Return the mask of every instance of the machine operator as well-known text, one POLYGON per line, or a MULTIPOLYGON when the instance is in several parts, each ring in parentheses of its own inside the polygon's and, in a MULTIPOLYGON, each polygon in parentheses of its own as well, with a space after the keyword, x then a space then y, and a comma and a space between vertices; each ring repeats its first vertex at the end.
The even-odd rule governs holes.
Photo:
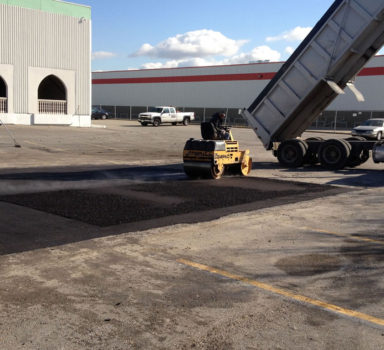
POLYGON ((225 127, 223 126, 225 119, 226 116, 224 112, 217 112, 211 116, 210 122, 214 127, 217 133, 219 139, 225 140, 229 140, 230 139, 230 135, 227 131, 225 127))

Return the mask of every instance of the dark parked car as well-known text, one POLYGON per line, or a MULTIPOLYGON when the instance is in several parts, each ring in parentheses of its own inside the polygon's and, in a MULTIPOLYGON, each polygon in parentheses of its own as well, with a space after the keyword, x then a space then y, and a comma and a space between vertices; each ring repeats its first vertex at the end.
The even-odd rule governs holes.
POLYGON ((103 120, 107 119, 111 117, 110 114, 101 108, 99 107, 93 107, 92 109, 92 113, 91 118, 94 119, 103 119, 103 120))

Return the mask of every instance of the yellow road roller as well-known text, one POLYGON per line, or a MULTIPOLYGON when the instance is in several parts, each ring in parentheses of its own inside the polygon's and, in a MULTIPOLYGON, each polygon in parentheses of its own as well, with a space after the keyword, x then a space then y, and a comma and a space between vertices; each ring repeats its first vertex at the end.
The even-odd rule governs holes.
POLYGON ((249 155, 249 150, 240 151, 238 142, 234 140, 229 126, 225 128, 230 137, 230 140, 222 140, 218 138, 215 128, 210 122, 201 123, 201 129, 202 139, 192 139, 187 140, 183 151, 183 163, 185 173, 191 178, 202 178, 219 179, 225 173, 235 175, 237 174, 245 176, 250 173, 252 166, 252 159, 249 155))

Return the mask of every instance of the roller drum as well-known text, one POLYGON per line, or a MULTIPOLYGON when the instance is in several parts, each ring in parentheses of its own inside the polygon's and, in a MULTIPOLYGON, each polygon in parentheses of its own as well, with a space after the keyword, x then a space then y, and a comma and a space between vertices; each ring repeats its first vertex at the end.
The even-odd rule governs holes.
POLYGON ((211 171, 211 167, 212 167, 211 163, 205 162, 196 162, 190 161, 192 162, 184 162, 184 171, 188 177, 193 178, 205 178, 209 177, 211 171))

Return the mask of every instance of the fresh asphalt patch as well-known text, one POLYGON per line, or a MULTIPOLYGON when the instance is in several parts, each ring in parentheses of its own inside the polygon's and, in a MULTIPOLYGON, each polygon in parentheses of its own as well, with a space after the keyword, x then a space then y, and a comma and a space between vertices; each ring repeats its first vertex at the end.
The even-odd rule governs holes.
POLYGON ((219 180, 190 180, 180 171, 180 167, 152 167, 116 169, 112 171, 100 170, 69 172, 46 172, 2 174, 0 180, 16 180, 19 184, 25 182, 30 187, 37 187, 35 191, 30 190, 13 194, 4 194, 0 196, 0 217, 4 225, 0 225, 0 254, 4 254, 64 244, 103 236, 137 231, 177 224, 208 221, 230 214, 249 211, 333 195, 351 190, 339 187, 298 182, 292 182, 253 177, 225 177, 219 180), (58 189, 46 188, 41 184, 50 183, 54 179, 64 186, 58 189), (139 178, 144 181, 129 181, 123 184, 104 181, 111 178, 115 179, 133 180, 139 178), (86 183, 89 178, 89 187, 76 188, 76 182, 86 183), (102 180, 99 185, 91 184, 95 180, 102 180), (23 224, 23 217, 27 218, 28 224, 23 224), (146 173, 147 177, 139 176, 146 173))
POLYGON ((248 178, 231 177, 216 181, 212 180, 152 182, 119 186, 84 189, 75 189, 0 196, 0 201, 11 203, 102 227, 112 226, 185 214, 194 213, 196 223, 204 218, 204 213, 208 211, 227 208, 225 213, 256 209, 305 200, 333 194, 342 189, 329 186, 301 183, 297 183, 250 177, 248 178))

